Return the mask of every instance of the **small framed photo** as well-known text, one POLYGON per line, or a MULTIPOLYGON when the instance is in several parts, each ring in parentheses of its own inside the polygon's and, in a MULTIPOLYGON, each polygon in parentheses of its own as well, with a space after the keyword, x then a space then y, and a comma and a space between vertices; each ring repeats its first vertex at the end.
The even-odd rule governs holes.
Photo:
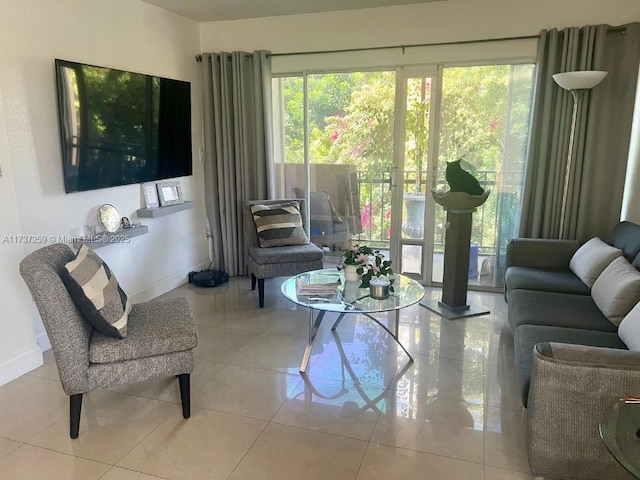
POLYGON ((181 187, 179 181, 169 181, 167 182, 159 182, 156 184, 158 196, 159 198, 160 206, 164 206, 180 204, 184 203, 181 187))
POLYGON ((155 183, 151 182, 147 182, 142 184, 143 193, 145 202, 145 208, 155 208, 160 206, 159 201, 158 194, 155 183))

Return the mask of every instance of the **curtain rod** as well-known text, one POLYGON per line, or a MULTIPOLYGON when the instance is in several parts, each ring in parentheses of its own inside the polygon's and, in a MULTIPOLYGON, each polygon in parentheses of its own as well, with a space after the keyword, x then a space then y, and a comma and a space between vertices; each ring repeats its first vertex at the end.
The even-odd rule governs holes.
MULTIPOLYGON (((435 46, 458 45, 476 43, 483 43, 516 40, 522 40, 539 38, 539 35, 527 35, 529 36, 506 37, 486 39, 457 41, 416 44, 368 47, 345 49, 314 51, 302 51, 294 52, 272 53, 268 54, 269 57, 289 56, 300 55, 307 55, 326 54, 351 52, 374 51, 392 49, 402 49, 402 53, 405 54, 405 49, 409 48, 435 46)), ((201 62, 203 57, 200 53, 195 57, 197 62, 201 62)))
MULTIPOLYGON (((405 49, 409 48, 438 46, 459 45, 511 41, 538 39, 541 35, 524 35, 526 36, 503 37, 484 39, 453 41, 416 44, 369 47, 329 50, 274 53, 267 54, 268 57, 327 54, 337 53, 356 52, 385 50, 392 49, 401 49, 403 54, 405 54, 405 49)), ((626 34, 626 27, 612 27, 608 29, 608 33, 617 33, 626 34)), ((196 57, 196 62, 201 62, 203 57, 200 53, 196 57)))
POLYGON ((504 37, 496 38, 469 40, 415 44, 369 47, 331 50, 313 51, 283 52, 285 53, 272 53, 267 56, 274 57, 284 56, 305 55, 340 53, 353 52, 372 51, 392 49, 401 49, 404 55, 405 49, 410 48, 436 46, 461 45, 475 43, 484 43, 517 40, 537 39, 540 35, 528 35, 526 36, 504 37))

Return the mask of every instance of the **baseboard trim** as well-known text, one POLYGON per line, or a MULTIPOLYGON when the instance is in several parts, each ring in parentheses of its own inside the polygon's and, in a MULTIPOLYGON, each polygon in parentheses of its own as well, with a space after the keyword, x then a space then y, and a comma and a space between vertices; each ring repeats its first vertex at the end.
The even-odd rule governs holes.
POLYGON ((46 332, 40 332, 36 337, 37 344, 38 344, 42 352, 45 352, 51 349, 51 346, 50 341, 46 332))
POLYGON ((10 358, 1 363, 0 364, 0 385, 3 385, 43 365, 43 360, 42 351, 39 345, 33 345, 29 349, 10 358))
POLYGON ((184 269, 169 276, 159 280, 139 290, 129 293, 128 292, 128 297, 132 303, 141 303, 149 301, 188 282, 188 273, 192 271, 197 271, 208 268, 209 262, 206 262, 195 267, 184 269))

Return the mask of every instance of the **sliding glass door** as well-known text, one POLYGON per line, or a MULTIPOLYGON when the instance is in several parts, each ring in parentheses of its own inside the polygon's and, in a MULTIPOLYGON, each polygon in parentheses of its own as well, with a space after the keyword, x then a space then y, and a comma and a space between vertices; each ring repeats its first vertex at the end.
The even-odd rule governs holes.
POLYGON ((287 76, 273 79, 276 185, 279 198, 308 198, 311 240, 325 250, 328 268, 340 264, 342 249, 353 244, 366 244, 380 249, 393 260, 394 270, 413 276, 426 284, 442 282, 445 213, 432 201, 431 189, 448 189, 445 174, 447 162, 460 159, 464 168, 474 174, 485 189, 492 190, 488 201, 474 214, 469 277, 470 284, 501 287, 507 241, 515 235, 521 194, 532 85, 533 64, 449 67, 401 67, 394 71, 318 73, 287 76))
MULTIPOLYGON (((508 241, 516 236, 523 181, 533 78, 533 64, 450 67, 442 69, 442 88, 436 185, 439 190, 448 188, 445 176, 447 163, 461 159, 461 165, 478 179, 483 189, 491 191, 488 200, 473 215, 469 276, 469 284, 500 288, 503 283, 504 265, 508 241)), ((437 206, 435 220, 432 282, 437 283, 442 281, 446 213, 437 206)))
POLYGON ((397 70, 399 88, 396 97, 397 112, 395 154, 398 180, 393 180, 398 187, 395 198, 393 211, 398 213, 392 239, 392 247, 394 263, 397 271, 415 277, 425 284, 430 278, 427 274, 431 269, 429 252, 433 251, 433 228, 434 210, 430 192, 433 182, 436 167, 435 158, 437 136, 432 135, 436 128, 438 98, 437 71, 436 67, 404 67, 397 70))
POLYGON ((358 243, 379 248, 388 255, 390 247, 391 221, 391 171, 392 167, 395 106, 395 71, 379 71, 374 72, 324 73, 274 79, 274 123, 277 127, 275 171, 279 197, 308 198, 311 241, 324 249, 328 265, 340 265, 342 252, 348 246, 358 243))

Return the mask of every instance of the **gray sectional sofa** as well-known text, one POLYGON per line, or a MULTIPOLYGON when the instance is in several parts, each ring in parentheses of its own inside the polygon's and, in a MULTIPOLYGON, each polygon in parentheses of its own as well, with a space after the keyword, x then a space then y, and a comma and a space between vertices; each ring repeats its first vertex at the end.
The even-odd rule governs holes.
MULTIPOLYGON (((632 479, 608 453, 599 435, 599 422, 604 412, 623 396, 640 394, 640 339, 629 342, 630 336, 640 336, 640 329, 625 318, 624 336, 631 349, 618 335, 619 315, 633 316, 626 307, 613 318, 604 293, 618 287, 613 266, 586 283, 573 270, 578 270, 574 263, 581 245, 576 241, 530 239, 513 239, 508 246, 505 279, 505 298, 508 304, 508 318, 514 338, 516 372, 527 417, 527 448, 532 471, 535 475, 565 478, 632 479)), ((640 225, 622 221, 603 242, 618 249, 615 262, 636 273, 628 264, 640 270, 640 225)), ((606 258, 607 265, 614 263, 606 258)), ((632 305, 633 312, 640 311, 632 305)))

